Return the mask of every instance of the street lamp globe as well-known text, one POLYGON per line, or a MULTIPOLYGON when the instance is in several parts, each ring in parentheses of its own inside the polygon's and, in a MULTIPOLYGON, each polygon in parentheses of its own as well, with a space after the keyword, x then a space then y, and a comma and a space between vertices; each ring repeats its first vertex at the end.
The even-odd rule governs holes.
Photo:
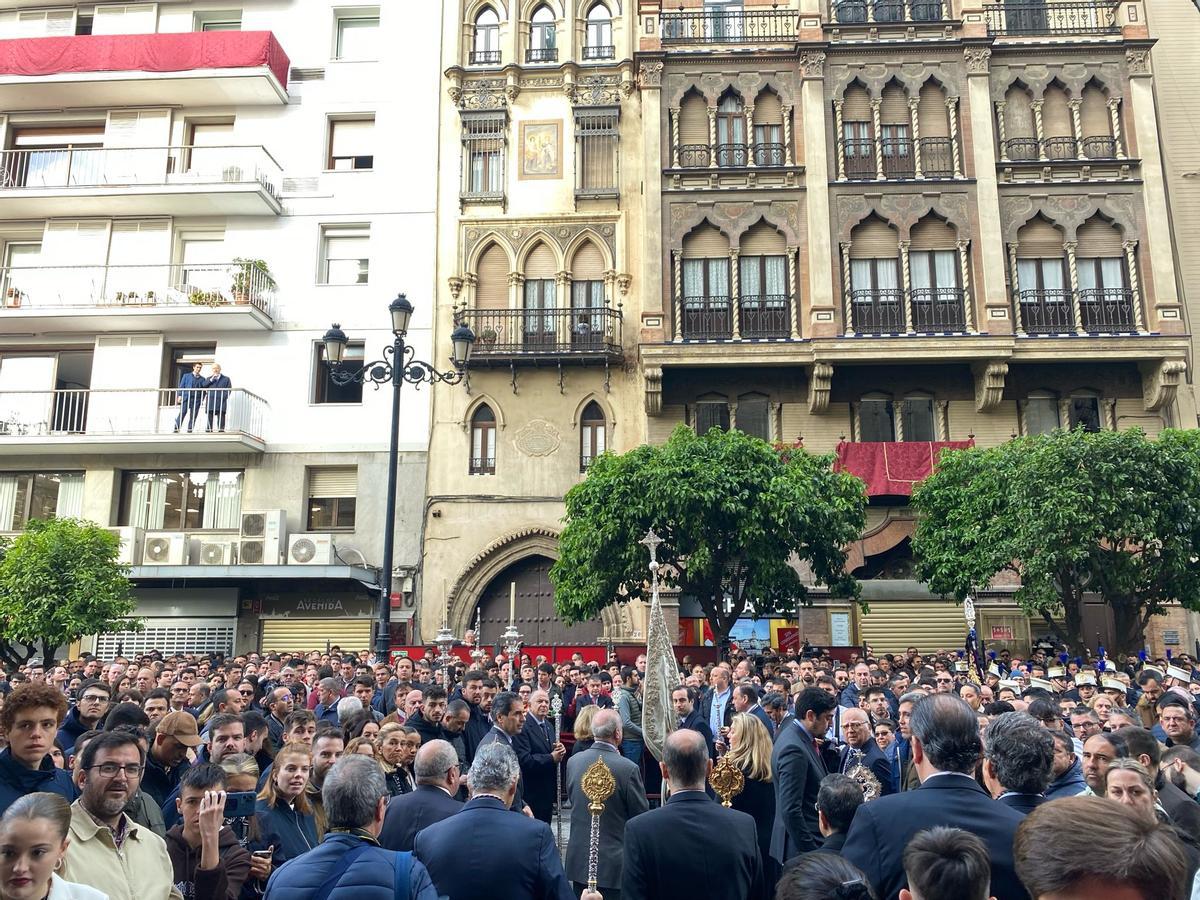
POLYGON ((475 340, 475 333, 464 323, 459 323, 451 334, 452 346, 452 361, 456 368, 463 369, 469 361, 475 340))
POLYGON ((392 329, 395 334, 401 335, 406 334, 414 309, 413 305, 408 301, 405 294, 401 293, 388 305, 392 321, 392 329))
POLYGON ((325 360, 328 365, 339 365, 343 361, 345 348, 348 342, 347 336, 340 328, 339 323, 334 323, 330 329, 326 332, 323 338, 325 360))

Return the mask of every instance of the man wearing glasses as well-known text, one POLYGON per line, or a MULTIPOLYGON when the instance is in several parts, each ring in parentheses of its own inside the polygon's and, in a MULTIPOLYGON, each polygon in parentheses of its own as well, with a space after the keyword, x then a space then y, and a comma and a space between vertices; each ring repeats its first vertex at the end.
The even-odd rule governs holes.
POLYGON ((75 782, 83 794, 73 805, 70 829, 71 852, 60 873, 64 879, 90 886, 104 893, 112 900, 164 900, 183 897, 173 883, 173 871, 164 840, 148 829, 133 822, 123 811, 139 787, 145 761, 141 748, 133 735, 120 732, 105 732, 86 743, 75 772, 75 782))
POLYGON ((64 755, 69 756, 79 735, 87 731, 99 729, 99 723, 107 713, 111 699, 111 694, 109 686, 99 681, 86 681, 81 687, 76 706, 69 711, 58 732, 58 739, 62 745, 64 755))

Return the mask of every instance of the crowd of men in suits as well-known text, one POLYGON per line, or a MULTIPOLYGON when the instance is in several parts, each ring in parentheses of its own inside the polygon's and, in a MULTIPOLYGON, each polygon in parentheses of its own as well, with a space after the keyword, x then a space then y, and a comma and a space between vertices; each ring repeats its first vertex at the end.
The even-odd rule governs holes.
MULTIPOLYGON (((332 648, 331 653, 100 660, 93 657, 48 666, 34 659, 0 681, 0 815, 31 794, 55 794, 71 802, 71 844, 61 873, 110 897, 185 897, 189 900, 379 897, 522 898, 780 900, 961 900, 1107 897, 1178 900, 1191 896, 1200 862, 1200 742, 1196 727, 1200 677, 1190 658, 1095 660, 994 655, 981 674, 955 654, 851 654, 840 660, 814 650, 791 656, 734 654, 706 665, 684 658, 670 700, 677 721, 658 761, 648 753, 640 725, 645 655, 624 666, 613 658, 563 662, 476 654, 475 662, 446 671, 427 659, 379 663, 332 648), (595 849, 584 776, 600 760, 616 785, 597 822, 595 849), (718 802, 709 776, 721 756, 743 773, 743 788, 728 809, 718 802), (220 805, 238 791, 256 793, 253 811, 220 825, 220 805), (559 848, 553 826, 557 808, 569 822, 569 839, 559 848)), ((9 900, 4 884, 8 816, 0 820, 0 900, 9 900)))

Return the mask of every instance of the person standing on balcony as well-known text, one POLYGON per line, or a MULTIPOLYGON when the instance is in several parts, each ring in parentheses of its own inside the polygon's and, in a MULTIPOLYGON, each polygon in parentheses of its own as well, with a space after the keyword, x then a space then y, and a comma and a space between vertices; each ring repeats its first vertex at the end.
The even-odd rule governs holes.
POLYGON ((212 375, 206 380, 207 394, 206 408, 207 412, 207 432, 213 432, 214 415, 218 423, 218 430, 223 433, 226 428, 226 417, 232 385, 231 379, 227 376, 223 375, 219 364, 214 363, 212 367, 212 375))
POLYGON ((208 380, 201 373, 202 367, 201 363, 197 362, 192 365, 192 372, 182 374, 178 387, 179 394, 180 410, 174 426, 174 431, 178 433, 185 418, 187 419, 187 431, 191 433, 201 408, 203 396, 203 390, 208 384, 208 380))

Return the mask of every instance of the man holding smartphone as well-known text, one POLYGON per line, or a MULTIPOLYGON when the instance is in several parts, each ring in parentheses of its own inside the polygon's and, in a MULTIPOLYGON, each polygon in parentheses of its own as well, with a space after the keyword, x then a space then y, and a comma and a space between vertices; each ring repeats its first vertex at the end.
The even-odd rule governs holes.
POLYGON ((189 769, 181 779, 179 796, 176 803, 182 821, 167 833, 166 842, 173 869, 173 880, 185 900, 237 900, 247 878, 252 876, 255 862, 239 842, 231 829, 223 826, 226 809, 226 775, 218 765, 202 763, 189 769))

